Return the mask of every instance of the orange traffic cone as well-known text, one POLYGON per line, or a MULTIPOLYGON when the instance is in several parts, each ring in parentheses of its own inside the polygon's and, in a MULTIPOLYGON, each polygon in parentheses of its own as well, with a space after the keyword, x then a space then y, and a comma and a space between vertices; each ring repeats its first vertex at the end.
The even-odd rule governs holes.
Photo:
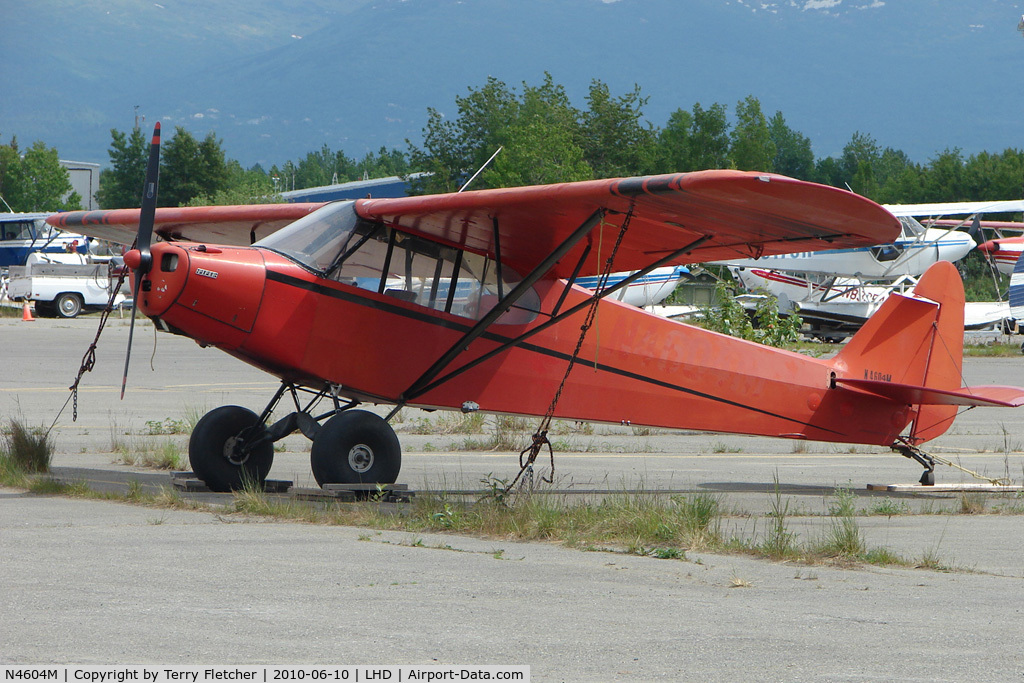
POLYGON ((28 300, 25 300, 23 307, 23 316, 22 321, 34 321, 30 308, 28 300))

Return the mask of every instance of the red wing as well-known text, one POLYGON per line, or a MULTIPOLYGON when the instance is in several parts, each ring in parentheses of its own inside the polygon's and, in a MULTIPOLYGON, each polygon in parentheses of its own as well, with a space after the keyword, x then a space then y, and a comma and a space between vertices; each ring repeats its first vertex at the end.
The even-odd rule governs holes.
MULTIPOLYGON (((251 242, 251 232, 255 231, 256 239, 260 239, 321 207, 323 203, 307 204, 294 203, 233 206, 215 206, 160 208, 156 210, 155 231, 163 240, 202 242, 247 247, 251 242)), ((116 209, 114 210, 83 211, 55 214, 46 219, 48 223, 58 228, 121 244, 131 244, 137 234, 140 209, 116 209)))
MULTIPOLYGON (((494 255, 493 220, 498 222, 502 260, 523 274, 532 269, 598 208, 608 209, 607 224, 591 233, 592 253, 581 274, 600 272, 615 240, 625 213, 632 208, 634 216, 614 262, 614 271, 638 270, 704 236, 710 237, 701 246, 675 263, 690 263, 783 253, 874 245, 893 241, 901 231, 898 220, 872 201, 847 191, 770 174, 720 170, 639 178, 617 179, 392 199, 357 199, 356 212, 369 220, 382 220, 404 231, 438 239, 482 253, 494 255)), ((569 277, 584 247, 578 246, 555 266, 554 276, 569 277)))

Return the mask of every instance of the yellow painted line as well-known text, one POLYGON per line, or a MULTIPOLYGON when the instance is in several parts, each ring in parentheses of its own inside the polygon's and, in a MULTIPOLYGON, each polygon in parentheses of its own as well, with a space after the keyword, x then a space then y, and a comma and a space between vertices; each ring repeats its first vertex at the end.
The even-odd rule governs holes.
MULTIPOLYGON (((69 387, 17 387, 15 388, 6 388, 0 389, 0 393, 7 393, 11 392, 24 393, 70 393, 69 387)), ((95 393, 101 391, 108 391, 116 389, 113 385, 106 386, 102 386, 79 387, 79 393, 95 393)))
MULTIPOLYGON (((211 384, 185 384, 154 386, 136 386, 135 391, 172 390, 194 389, 207 387, 216 390, 245 388, 262 389, 268 387, 276 387, 278 383, 243 383, 229 384, 219 383, 211 384)), ((71 391, 66 387, 6 387, 0 389, 0 393, 67 393, 71 391)), ((93 393, 118 389, 113 385, 91 385, 79 387, 79 393, 93 393)), ((130 392, 132 387, 128 386, 130 392)))

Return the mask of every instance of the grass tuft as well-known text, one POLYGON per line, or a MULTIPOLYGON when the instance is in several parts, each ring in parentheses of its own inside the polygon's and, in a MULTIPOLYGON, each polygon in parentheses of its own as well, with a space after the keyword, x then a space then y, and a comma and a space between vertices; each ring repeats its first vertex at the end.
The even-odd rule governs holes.
POLYGON ((985 495, 977 492, 965 492, 958 493, 959 507, 960 514, 983 514, 986 510, 987 500, 985 495))
POLYGON ((774 493, 770 500, 771 510, 768 514, 768 528, 766 538, 760 546, 760 552, 770 558, 779 560, 796 558, 799 554, 795 541, 795 534, 789 531, 786 519, 789 512, 789 500, 783 500, 777 472, 773 475, 774 485, 774 493))
POLYGON ((860 559, 865 555, 867 548, 858 523, 855 518, 856 512, 856 497, 851 488, 838 486, 835 490, 835 500, 830 509, 832 514, 831 524, 818 550, 822 554, 836 558, 849 559, 860 559))
POLYGON ((4 469, 10 469, 13 473, 32 474, 43 474, 49 472, 53 454, 54 446, 47 431, 41 428, 30 429, 18 420, 11 420, 3 435, 3 444, 2 455, 5 462, 4 469))
POLYGON ((168 470, 180 470, 186 468, 187 457, 183 450, 181 445, 172 440, 151 438, 145 438, 139 439, 133 438, 119 443, 115 452, 117 456, 115 461, 123 465, 168 470))

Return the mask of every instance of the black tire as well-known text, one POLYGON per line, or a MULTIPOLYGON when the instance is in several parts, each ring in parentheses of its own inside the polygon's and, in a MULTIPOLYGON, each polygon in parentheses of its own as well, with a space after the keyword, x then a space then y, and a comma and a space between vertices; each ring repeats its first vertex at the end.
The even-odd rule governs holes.
POLYGON ((34 305, 36 316, 44 318, 53 318, 57 316, 57 310, 53 301, 35 301, 34 305))
POLYGON ((401 448, 397 435, 387 422, 376 414, 360 410, 350 410, 335 415, 323 424, 312 443, 311 452, 311 468, 315 479, 320 486, 330 483, 352 484, 361 483, 386 484, 396 482, 401 466, 401 448))
POLYGON ((77 293, 66 292, 59 295, 54 302, 55 311, 60 318, 75 318, 82 312, 83 306, 83 298, 77 293))
POLYGON ((267 430, 253 411, 239 406, 222 406, 211 411, 199 420, 192 432, 189 443, 189 459, 194 473, 213 491, 221 492, 241 489, 248 480, 262 488, 271 468, 274 456, 273 443, 268 440, 245 453, 242 446, 262 436, 267 430))

